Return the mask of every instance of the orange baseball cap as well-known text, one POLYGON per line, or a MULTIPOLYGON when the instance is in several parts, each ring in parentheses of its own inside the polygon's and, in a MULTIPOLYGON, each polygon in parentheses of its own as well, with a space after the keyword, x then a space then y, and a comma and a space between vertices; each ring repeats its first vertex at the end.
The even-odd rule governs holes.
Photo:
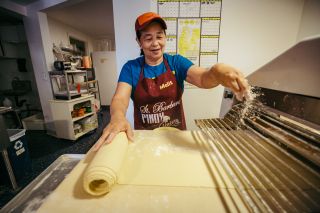
POLYGON ((146 12, 148 13, 144 13, 137 18, 135 24, 135 28, 136 32, 141 30, 147 26, 149 24, 154 21, 158 21, 162 26, 165 29, 167 29, 167 26, 165 22, 157 13, 151 12, 146 12))

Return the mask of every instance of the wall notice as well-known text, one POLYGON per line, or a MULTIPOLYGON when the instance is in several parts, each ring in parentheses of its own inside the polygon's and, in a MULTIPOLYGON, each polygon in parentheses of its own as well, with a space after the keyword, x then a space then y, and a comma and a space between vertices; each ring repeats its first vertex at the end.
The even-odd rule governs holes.
POLYGON ((192 61, 196 65, 203 67, 209 67, 218 62, 221 14, 222 0, 154 0, 151 5, 157 13, 164 18, 167 24, 167 39, 166 52, 170 54, 180 54, 192 61))

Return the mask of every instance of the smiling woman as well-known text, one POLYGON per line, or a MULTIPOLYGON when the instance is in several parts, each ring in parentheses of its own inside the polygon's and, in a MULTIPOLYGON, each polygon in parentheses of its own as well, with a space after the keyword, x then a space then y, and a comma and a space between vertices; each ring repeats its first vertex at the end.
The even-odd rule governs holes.
POLYGON ((126 131, 129 140, 132 140, 133 134, 130 124, 125 117, 129 102, 130 96, 134 104, 134 128, 151 130, 161 127, 173 127, 182 130, 186 130, 186 125, 182 101, 182 97, 185 81, 201 88, 212 88, 220 84, 229 88, 235 92, 240 93, 242 98, 248 89, 248 85, 242 74, 233 67, 223 64, 217 64, 208 69, 199 67, 195 65, 188 59, 180 55, 171 55, 164 53, 166 44, 166 32, 167 26, 165 22, 158 14, 152 12, 148 12, 141 15, 137 18, 135 23, 136 39, 141 49, 141 56, 133 60, 128 61, 123 67, 120 74, 116 91, 111 104, 111 120, 109 124, 105 129, 103 134, 96 145, 96 150, 105 143, 110 143, 115 136, 120 132, 126 131))

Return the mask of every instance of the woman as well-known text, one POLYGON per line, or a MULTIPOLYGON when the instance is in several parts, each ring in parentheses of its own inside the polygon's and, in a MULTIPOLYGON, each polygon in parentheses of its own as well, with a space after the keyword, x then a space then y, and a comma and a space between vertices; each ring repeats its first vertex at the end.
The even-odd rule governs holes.
POLYGON ((245 94, 248 89, 247 82, 241 73, 236 69, 225 64, 218 63, 210 68, 204 68, 193 65, 191 61, 179 55, 172 56, 164 53, 166 42, 166 35, 165 31, 167 28, 165 21, 157 14, 152 12, 141 14, 137 19, 135 25, 136 35, 136 39, 141 49, 142 56, 133 60, 127 62, 122 68, 118 82, 117 88, 110 107, 111 121, 104 130, 102 135, 95 146, 95 150, 99 149, 103 144, 110 143, 116 134, 124 130, 131 141, 133 137, 132 129, 125 117, 129 102, 130 96, 134 103, 134 125, 135 129, 153 129, 159 127, 166 126, 175 127, 184 130, 186 127, 181 97, 183 92, 183 84, 184 80, 200 88, 212 88, 220 84, 229 88, 237 94, 245 94))

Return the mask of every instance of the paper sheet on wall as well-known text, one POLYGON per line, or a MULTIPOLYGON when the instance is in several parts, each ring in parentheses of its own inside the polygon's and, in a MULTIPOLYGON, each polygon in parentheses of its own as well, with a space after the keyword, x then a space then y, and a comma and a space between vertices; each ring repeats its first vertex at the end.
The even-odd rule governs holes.
MULTIPOLYGON (((203 67, 210 67, 218 62, 221 14, 222 0, 153 0, 151 8, 163 17, 167 24, 167 43, 165 52, 169 54, 179 54, 189 59, 196 65, 203 67)), ((193 88, 190 84, 186 83, 186 88, 193 88)))

